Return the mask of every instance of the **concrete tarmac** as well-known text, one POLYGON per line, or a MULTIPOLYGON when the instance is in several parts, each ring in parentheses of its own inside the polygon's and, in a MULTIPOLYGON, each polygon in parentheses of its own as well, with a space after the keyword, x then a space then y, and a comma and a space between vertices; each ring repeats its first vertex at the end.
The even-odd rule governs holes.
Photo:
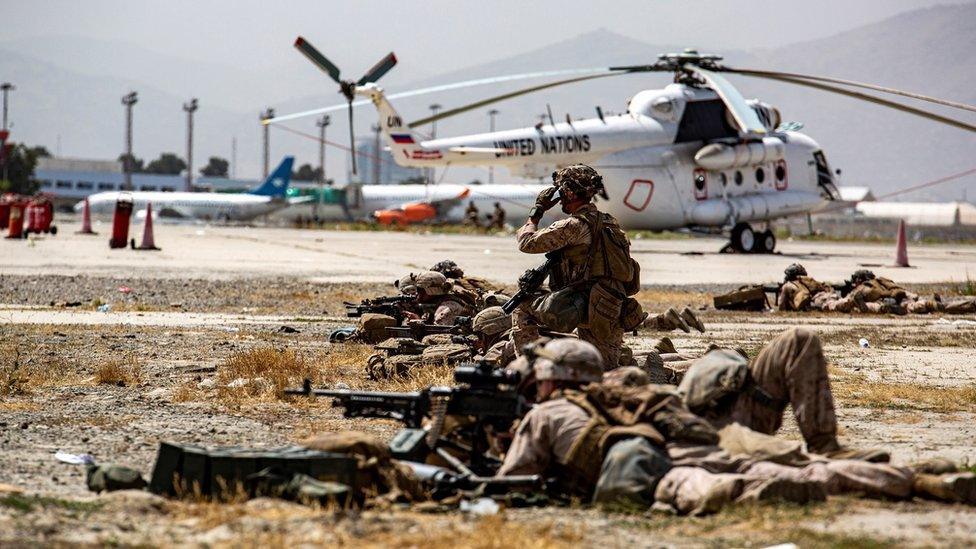
MULTIPOLYGON (((59 222, 60 232, 55 236, 0 241, 0 274, 18 274, 107 275, 128 278, 184 278, 229 279, 284 275, 331 282, 387 282, 411 271, 419 271, 445 258, 455 259, 468 273, 494 280, 513 282, 525 269, 538 265, 542 257, 518 253, 513 235, 484 236, 381 231, 336 231, 191 225, 155 224, 155 240, 161 251, 110 250, 108 244, 110 225, 103 223, 96 227, 98 235, 77 235, 78 224, 59 222)), ((775 255, 719 254, 724 240, 710 237, 690 239, 645 239, 633 241, 633 253, 642 266, 642 283, 667 285, 746 284, 781 280, 783 269, 792 262, 802 262, 813 277, 827 281, 840 281, 859 268, 866 267, 897 281, 910 283, 964 281, 971 271, 976 277, 976 246, 954 245, 909 245, 909 257, 913 268, 893 268, 894 246, 859 243, 781 242, 775 255)), ((141 240, 142 224, 134 224, 129 235, 141 240)))

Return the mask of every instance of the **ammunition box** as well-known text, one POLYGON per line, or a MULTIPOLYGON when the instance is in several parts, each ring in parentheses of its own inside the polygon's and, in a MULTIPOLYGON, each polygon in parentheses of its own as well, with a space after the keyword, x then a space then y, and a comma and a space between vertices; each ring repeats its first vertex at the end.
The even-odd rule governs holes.
POLYGON ((726 310, 764 311, 768 306, 768 301, 764 290, 762 286, 746 286, 722 295, 714 296, 713 301, 715 309, 726 310))

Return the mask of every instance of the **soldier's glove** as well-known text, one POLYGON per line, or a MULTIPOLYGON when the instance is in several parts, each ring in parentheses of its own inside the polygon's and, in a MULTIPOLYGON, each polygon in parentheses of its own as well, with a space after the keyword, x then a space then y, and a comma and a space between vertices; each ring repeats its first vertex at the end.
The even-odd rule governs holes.
POLYGON ((546 211, 550 209, 559 202, 559 190, 557 186, 552 186, 545 189, 539 193, 535 202, 535 206, 529 211, 529 217, 534 223, 538 223, 546 211))

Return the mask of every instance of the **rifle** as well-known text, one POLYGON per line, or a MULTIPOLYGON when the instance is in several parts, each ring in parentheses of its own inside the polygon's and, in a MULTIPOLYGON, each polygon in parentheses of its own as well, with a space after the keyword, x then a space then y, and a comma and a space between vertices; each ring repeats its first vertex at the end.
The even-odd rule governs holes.
POLYGON ((347 317, 354 318, 360 317, 366 313, 374 313, 383 314, 395 318, 398 323, 402 322, 404 317, 403 311, 408 304, 413 304, 416 300, 416 296, 401 295, 399 296, 391 296, 365 299, 359 304, 344 302, 347 317))
POLYGON ((545 482, 541 475, 516 475, 499 477, 493 476, 481 476, 465 473, 457 473, 445 468, 427 464, 409 461, 400 461, 405 465, 409 466, 417 477, 432 489, 432 496, 436 501, 462 490, 473 490, 481 488, 484 494, 488 495, 513 491, 545 491, 545 482))
POLYGON ((778 296, 782 287, 784 283, 779 283, 775 284, 766 285, 766 284, 762 285, 762 288, 765 293, 771 293, 778 296))
POLYGON ((471 330, 471 317, 462 316, 456 318, 453 325, 443 325, 427 324, 419 322, 408 322, 405 326, 387 327, 384 330, 392 337, 403 337, 421 340, 427 335, 436 334, 467 335, 471 330))
POLYGON ((840 293, 841 297, 845 297, 850 294, 853 290, 855 286, 852 281, 852 280, 848 279, 839 284, 831 284, 832 288, 840 293))
POLYGON ((306 378, 301 389, 286 389, 284 394, 323 397, 332 397, 332 406, 343 408, 345 418, 386 418, 402 422, 407 428, 400 431, 389 445, 395 458, 422 461, 433 451, 461 472, 473 472, 492 475, 500 464, 498 460, 485 454, 488 447, 488 434, 506 432, 510 430, 514 421, 526 414, 532 405, 516 389, 521 377, 517 372, 495 369, 490 362, 480 362, 460 364, 453 373, 457 387, 433 386, 423 390, 410 392, 381 392, 313 389, 306 378), (464 428, 463 439, 470 443, 463 443, 442 437, 439 431, 446 415, 472 418, 473 422, 464 428), (449 448, 469 456, 470 469, 444 449, 449 448), (431 418, 431 425, 426 429, 421 429, 424 418, 431 418))
POLYGON ((547 253, 545 262, 538 267, 526 270, 518 281, 519 290, 501 307, 506 314, 511 314, 520 305, 535 293, 541 286, 548 276, 551 269, 559 258, 559 251, 547 253))

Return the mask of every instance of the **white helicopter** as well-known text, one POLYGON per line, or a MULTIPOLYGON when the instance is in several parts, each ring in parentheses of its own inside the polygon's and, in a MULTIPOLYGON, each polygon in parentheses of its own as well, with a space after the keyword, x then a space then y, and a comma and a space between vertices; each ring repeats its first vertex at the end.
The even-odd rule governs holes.
MULTIPOLYGON (((976 112, 976 107, 863 83, 809 75, 728 68, 720 64, 721 56, 700 54, 694 50, 660 55, 656 64, 578 70, 573 77, 496 96, 406 124, 375 82, 397 63, 391 52, 357 82, 340 80, 340 70, 300 36, 294 46, 339 84, 348 104, 266 120, 270 123, 348 107, 351 133, 354 95, 364 96, 377 107, 381 126, 396 162, 402 166, 433 167, 454 165, 507 167, 515 176, 543 177, 556 168, 576 163, 589 163, 603 175, 606 192, 601 208, 613 214, 627 229, 728 231, 731 239, 726 251, 770 253, 775 249, 776 239, 769 225, 773 220, 817 210, 838 197, 834 175, 819 144, 799 131, 801 124, 782 124, 779 110, 758 100, 747 100, 718 72, 728 72, 789 82, 876 103, 976 133, 976 126, 874 96, 834 86, 829 83, 882 91, 976 112), (548 88, 591 79, 640 72, 673 72, 674 82, 663 89, 639 91, 629 102, 627 114, 606 116, 597 108, 598 118, 557 122, 512 130, 424 141, 413 128, 510 98, 548 88), (752 224, 764 224, 761 233, 752 224)), ((486 83, 481 80, 398 94, 403 96, 486 83)), ((537 76, 539 72, 505 79, 537 76)))

